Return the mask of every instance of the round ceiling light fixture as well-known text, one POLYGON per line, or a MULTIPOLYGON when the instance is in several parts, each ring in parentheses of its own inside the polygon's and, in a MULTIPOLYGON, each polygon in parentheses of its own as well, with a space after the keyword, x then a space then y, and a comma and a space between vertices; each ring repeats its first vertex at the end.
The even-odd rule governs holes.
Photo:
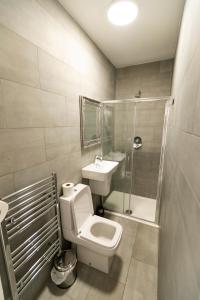
POLYGON ((118 1, 113 1, 110 6, 107 13, 108 18, 111 23, 118 26, 124 26, 129 24, 134 21, 137 16, 138 12, 138 7, 133 1, 129 0, 116 0, 118 1))

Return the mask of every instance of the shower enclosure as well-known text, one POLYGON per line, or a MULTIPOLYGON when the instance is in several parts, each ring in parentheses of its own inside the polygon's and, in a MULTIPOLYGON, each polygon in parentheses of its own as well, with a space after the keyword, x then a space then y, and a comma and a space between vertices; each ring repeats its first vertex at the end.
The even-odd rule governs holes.
POLYGON ((124 214, 148 221, 157 223, 159 215, 159 195, 162 173, 162 166, 165 140, 167 116, 168 116, 168 98, 159 99, 140 99, 103 101, 103 132, 102 147, 104 159, 118 161, 119 165, 117 172, 113 176, 110 194, 104 198, 104 208, 113 212, 124 214))

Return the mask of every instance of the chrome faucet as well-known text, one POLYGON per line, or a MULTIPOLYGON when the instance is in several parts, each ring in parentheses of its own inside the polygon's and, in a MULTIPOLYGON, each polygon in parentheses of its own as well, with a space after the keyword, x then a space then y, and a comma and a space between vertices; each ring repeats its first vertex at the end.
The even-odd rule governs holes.
POLYGON ((102 155, 96 155, 95 158, 95 164, 98 165, 100 164, 98 163, 101 163, 103 159, 102 155))

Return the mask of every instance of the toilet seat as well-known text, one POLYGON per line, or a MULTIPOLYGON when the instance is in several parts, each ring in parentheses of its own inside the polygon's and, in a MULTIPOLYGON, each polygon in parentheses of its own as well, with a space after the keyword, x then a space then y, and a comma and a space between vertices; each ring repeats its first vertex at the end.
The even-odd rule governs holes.
POLYGON ((115 249, 117 248, 121 238, 122 233, 122 229, 121 225, 113 221, 94 215, 93 216, 89 216, 85 223, 82 226, 80 230, 79 236, 80 238, 85 240, 102 248, 109 250, 115 249))

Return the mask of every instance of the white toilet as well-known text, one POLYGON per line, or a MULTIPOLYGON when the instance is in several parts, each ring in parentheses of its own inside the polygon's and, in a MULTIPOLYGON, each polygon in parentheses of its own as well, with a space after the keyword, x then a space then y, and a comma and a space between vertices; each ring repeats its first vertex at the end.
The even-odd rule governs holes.
POLYGON ((113 256, 116 252, 121 240, 122 232, 122 227, 119 223, 94 215, 93 205, 90 187, 82 184, 77 184, 74 188, 74 192, 70 197, 60 196, 60 202, 61 218, 63 235, 65 239, 74 243, 77 244, 77 248, 78 260, 99 270, 108 273, 111 265, 113 256))

